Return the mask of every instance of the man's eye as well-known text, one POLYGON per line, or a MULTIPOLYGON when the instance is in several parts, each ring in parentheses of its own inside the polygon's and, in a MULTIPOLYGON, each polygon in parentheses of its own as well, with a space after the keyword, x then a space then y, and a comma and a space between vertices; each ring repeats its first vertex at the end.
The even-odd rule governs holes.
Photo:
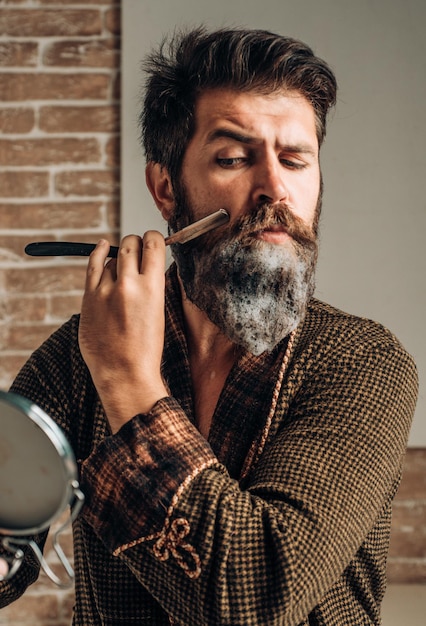
POLYGON ((235 167, 245 162, 247 160, 243 157, 231 157, 227 158, 217 158, 217 162, 220 167, 226 168, 230 168, 235 167))
POLYGON ((285 158, 281 159, 281 163, 287 168, 299 170, 303 169, 307 166, 305 164, 299 161, 295 161, 288 159, 283 159, 285 158))

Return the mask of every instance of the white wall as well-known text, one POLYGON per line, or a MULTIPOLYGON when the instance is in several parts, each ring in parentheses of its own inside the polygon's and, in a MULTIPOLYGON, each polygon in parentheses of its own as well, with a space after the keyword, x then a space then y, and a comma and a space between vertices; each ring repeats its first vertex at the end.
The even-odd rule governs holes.
POLYGON ((382 606, 382 626, 425 626, 426 620, 426 585, 404 584, 406 585, 390 585, 387 590, 382 606))
POLYGON ((143 232, 149 228, 165 229, 144 186, 144 163, 137 139, 137 120, 141 79, 140 60, 174 26, 206 24, 215 27, 229 25, 265 28, 300 38, 312 46, 335 70, 340 86, 338 106, 330 122, 322 157, 325 192, 316 296, 345 310, 381 321, 395 333, 416 359, 421 379, 421 393, 410 442, 414 446, 426 446, 426 402, 425 398, 426 356, 425 324, 426 320, 426 267, 423 241, 426 231, 426 192, 424 186, 426 175, 426 131, 425 114, 426 92, 426 1, 418 0, 246 0, 163 0, 157 3, 146 0, 123 0, 123 89, 122 232, 143 232))

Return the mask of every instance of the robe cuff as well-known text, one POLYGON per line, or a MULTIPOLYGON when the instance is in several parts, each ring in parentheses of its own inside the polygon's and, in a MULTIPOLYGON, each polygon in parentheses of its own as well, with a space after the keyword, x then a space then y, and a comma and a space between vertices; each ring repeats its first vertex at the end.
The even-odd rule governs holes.
POLYGON ((209 444, 189 420, 176 400, 169 396, 157 402, 149 413, 137 415, 128 422, 115 434, 104 439, 81 464, 80 486, 87 500, 81 514, 112 553, 117 554, 144 541, 155 540, 159 542, 172 523, 173 512, 181 496, 195 478, 205 469, 216 465, 221 467, 209 444))

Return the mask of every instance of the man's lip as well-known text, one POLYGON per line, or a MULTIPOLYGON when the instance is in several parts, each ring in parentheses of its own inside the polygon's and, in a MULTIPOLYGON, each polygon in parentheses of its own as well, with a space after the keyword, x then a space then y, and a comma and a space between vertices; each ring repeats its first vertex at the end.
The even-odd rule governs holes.
POLYGON ((263 229, 256 232, 256 238, 273 243, 280 243, 286 241, 290 236, 285 228, 280 225, 276 227, 274 226, 263 229))
POLYGON ((274 223, 269 225, 262 228, 260 228, 258 232, 272 232, 283 233, 287 232, 287 229, 285 225, 281 223, 274 223))
POLYGON ((281 223, 273 223, 261 228, 259 228, 257 232, 287 232, 287 229, 285 225, 281 223))

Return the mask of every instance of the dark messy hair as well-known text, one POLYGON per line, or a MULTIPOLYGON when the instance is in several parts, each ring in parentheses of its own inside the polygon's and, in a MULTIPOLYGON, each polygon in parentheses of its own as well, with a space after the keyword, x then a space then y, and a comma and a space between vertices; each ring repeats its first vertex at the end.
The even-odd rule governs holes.
POLYGON ((326 130, 326 117, 329 110, 335 103, 337 86, 335 76, 326 63, 316 56, 308 46, 297 40, 262 30, 226 29, 208 32, 202 27, 189 32, 175 33, 169 42, 164 40, 157 51, 148 56, 143 66, 148 75, 143 108, 140 118, 141 135, 147 161, 158 163, 167 169, 173 184, 178 183, 183 158, 188 144, 194 133, 194 111, 197 98, 200 93, 210 89, 223 88, 267 94, 283 90, 298 90, 311 104, 315 112, 317 133, 319 145, 323 142, 326 130))

